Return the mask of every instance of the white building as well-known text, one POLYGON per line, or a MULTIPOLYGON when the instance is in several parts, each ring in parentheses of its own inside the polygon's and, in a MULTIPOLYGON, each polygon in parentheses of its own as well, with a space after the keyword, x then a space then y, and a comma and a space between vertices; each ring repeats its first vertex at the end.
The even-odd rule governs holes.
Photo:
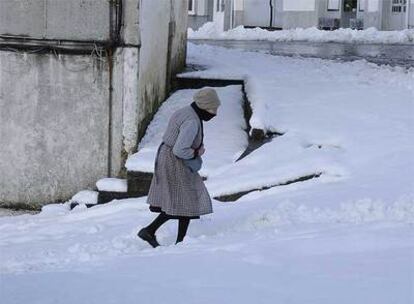
POLYGON ((191 0, 189 5, 194 8, 191 13, 196 19, 200 14, 198 7, 210 7, 210 9, 202 11, 209 16, 204 19, 212 20, 225 30, 241 25, 248 26, 282 29, 316 27, 327 29, 344 28, 350 27, 360 29, 364 28, 375 27, 380 30, 400 30, 408 28, 414 28, 414 0, 191 0), (212 11, 212 16, 207 14, 212 11))

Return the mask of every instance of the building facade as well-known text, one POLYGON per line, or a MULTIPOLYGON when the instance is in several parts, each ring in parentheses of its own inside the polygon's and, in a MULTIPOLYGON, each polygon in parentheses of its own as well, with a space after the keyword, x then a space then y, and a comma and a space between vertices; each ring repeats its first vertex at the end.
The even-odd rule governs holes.
POLYGON ((214 0, 188 0, 188 27, 196 30, 204 24, 204 23, 213 21, 213 14, 214 0))
MULTIPOLYGON (((350 28, 363 29, 374 27, 380 30, 398 30, 414 28, 414 0, 212 0, 210 4, 213 8, 213 19, 221 29, 227 30, 242 25, 247 26, 283 29, 318 27, 322 29, 350 28)), ((197 1, 209 2, 209 0, 199 0, 197 1)))
POLYGON ((170 80, 185 64, 188 2, 181 0, 160 1, 146 0, 75 0, 59 1, 37 0, 1 0, 0 5, 0 140, 0 205, 28 204, 33 205, 66 200, 78 191, 87 188, 93 188, 99 178, 122 174, 127 155, 135 152, 137 145, 153 115, 169 92, 170 80))

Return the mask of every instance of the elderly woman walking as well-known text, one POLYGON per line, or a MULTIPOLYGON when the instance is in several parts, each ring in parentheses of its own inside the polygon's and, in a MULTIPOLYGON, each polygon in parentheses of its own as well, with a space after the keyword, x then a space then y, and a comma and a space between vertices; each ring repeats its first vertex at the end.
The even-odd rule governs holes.
POLYGON ((160 246, 155 235, 158 228, 170 219, 178 219, 178 231, 176 243, 182 242, 186 234, 191 219, 198 219, 202 215, 213 213, 210 197, 201 177, 198 173, 202 165, 201 157, 205 151, 203 143, 203 121, 208 121, 216 116, 220 101, 215 90, 211 88, 205 88, 200 90, 194 95, 192 104, 176 111, 169 120, 168 126, 163 136, 163 141, 158 150, 155 165, 155 169, 148 196, 147 202, 150 206, 150 211, 159 213, 152 223, 138 232, 138 236, 154 247, 160 246))

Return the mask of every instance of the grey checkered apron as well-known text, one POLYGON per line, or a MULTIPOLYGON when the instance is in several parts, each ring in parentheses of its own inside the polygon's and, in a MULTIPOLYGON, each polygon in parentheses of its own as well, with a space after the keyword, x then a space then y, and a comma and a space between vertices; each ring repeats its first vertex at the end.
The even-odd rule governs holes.
MULTIPOLYGON (((178 115, 173 115, 170 122, 164 137, 164 141, 169 141, 161 144, 156 157, 154 175, 151 184, 148 196, 147 203, 153 207, 157 207, 169 215, 178 216, 198 216, 213 213, 211 200, 207 190, 201 177, 197 172, 193 172, 186 166, 182 160, 174 155, 172 149, 173 144, 178 134, 177 128, 186 119, 194 119, 195 114, 190 106, 185 108, 180 110, 178 115)), ((193 143, 196 148, 200 145, 202 135, 199 133, 193 143)), ((202 132, 200 127, 198 133, 202 132)))

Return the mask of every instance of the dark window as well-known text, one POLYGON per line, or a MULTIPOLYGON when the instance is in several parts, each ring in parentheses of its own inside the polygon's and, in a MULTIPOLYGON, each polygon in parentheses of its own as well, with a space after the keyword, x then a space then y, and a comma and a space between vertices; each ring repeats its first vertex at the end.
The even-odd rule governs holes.
POLYGON ((393 0, 392 3, 392 12, 395 13, 399 13, 403 12, 405 13, 407 9, 407 0, 393 0))
POLYGON ((358 0, 345 0, 344 3, 344 11, 347 12, 351 12, 356 11, 358 3, 358 0))

